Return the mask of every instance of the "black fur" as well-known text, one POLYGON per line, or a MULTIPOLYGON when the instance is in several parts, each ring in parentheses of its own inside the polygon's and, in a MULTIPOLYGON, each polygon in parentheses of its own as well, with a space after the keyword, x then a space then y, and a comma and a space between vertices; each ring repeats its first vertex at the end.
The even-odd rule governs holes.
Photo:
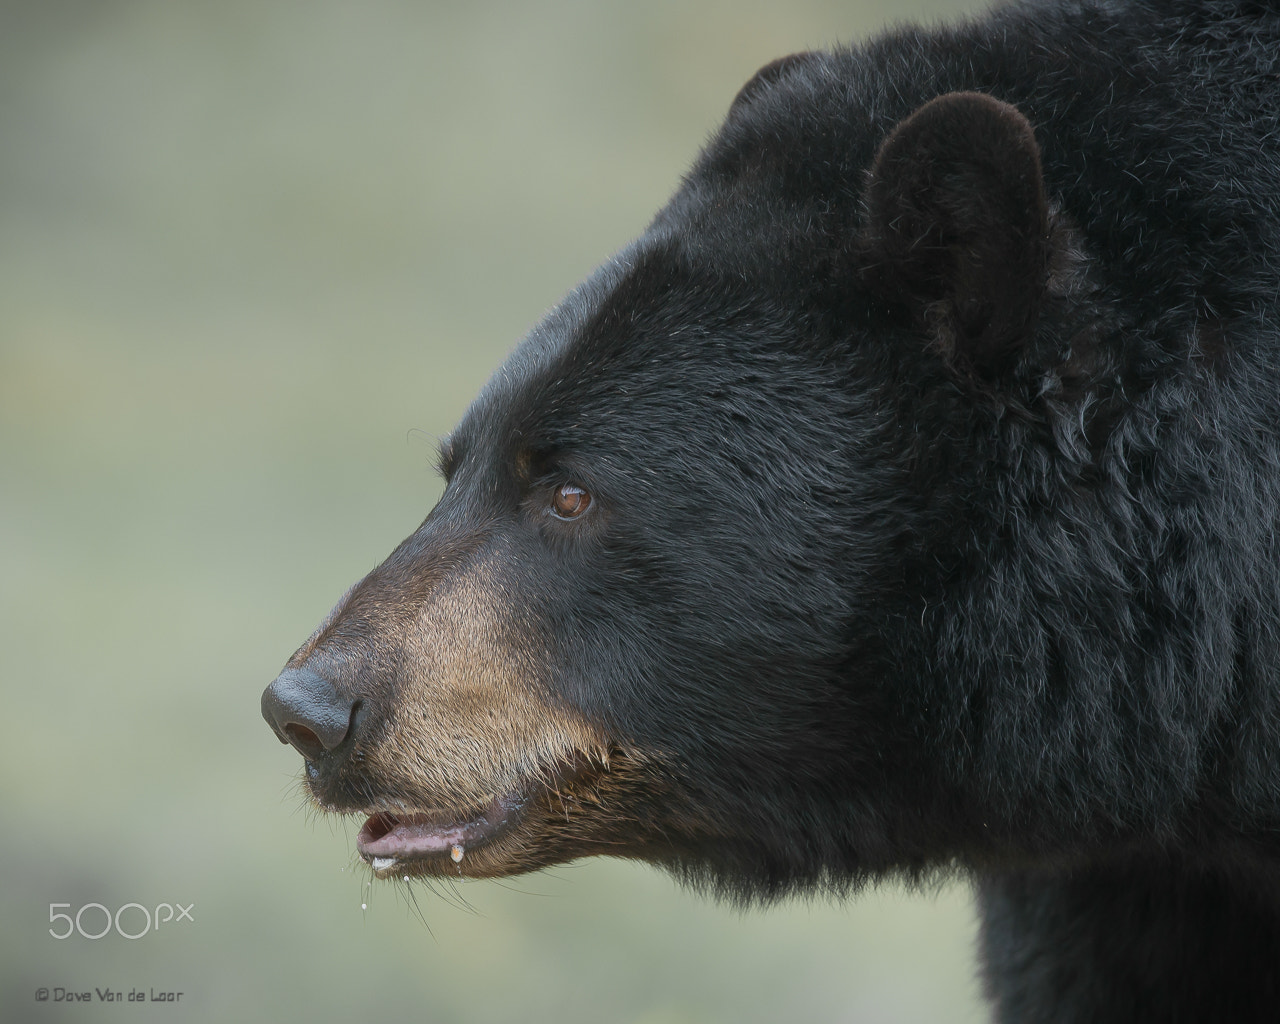
POLYGON ((963 871, 981 880, 987 981, 1001 1021, 1270 1020, 1280 1018, 1280 93, 1280 5, 1259 0, 1120 0, 1014 6, 948 30, 900 30, 853 50, 789 57, 756 76, 653 226, 537 327, 479 398, 446 447, 449 488, 422 531, 477 530, 506 561, 513 605, 551 641, 550 689, 661 770, 652 798, 634 798, 631 854, 666 863, 689 880, 747 900, 819 885, 844 891, 874 876, 963 871), (568 480, 593 494, 591 514, 566 523, 545 514, 551 490, 568 480))

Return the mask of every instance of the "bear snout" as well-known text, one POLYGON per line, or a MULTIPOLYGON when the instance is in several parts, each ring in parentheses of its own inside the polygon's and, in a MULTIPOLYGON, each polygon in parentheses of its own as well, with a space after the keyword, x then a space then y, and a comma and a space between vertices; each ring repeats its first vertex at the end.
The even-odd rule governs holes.
POLYGON ((315 671, 305 668, 285 668, 263 692, 261 704, 263 717, 283 743, 292 744, 307 761, 315 761, 336 749, 352 732, 359 700, 339 692, 333 683, 315 671))

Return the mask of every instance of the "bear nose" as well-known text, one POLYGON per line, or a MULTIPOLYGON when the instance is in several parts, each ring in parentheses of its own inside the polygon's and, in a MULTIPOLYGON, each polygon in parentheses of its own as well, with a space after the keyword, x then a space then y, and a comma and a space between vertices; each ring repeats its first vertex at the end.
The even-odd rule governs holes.
POLYGON ((264 691, 261 704, 264 718, 282 742, 291 744, 310 762, 337 748, 349 733, 357 700, 340 694, 330 681, 317 673, 305 668, 284 669, 264 691))

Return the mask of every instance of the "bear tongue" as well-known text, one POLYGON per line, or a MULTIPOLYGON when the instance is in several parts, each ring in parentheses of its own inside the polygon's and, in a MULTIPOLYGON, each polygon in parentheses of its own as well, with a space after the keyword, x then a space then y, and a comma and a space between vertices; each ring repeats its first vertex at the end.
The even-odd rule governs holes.
POLYGON ((399 816, 384 812, 376 812, 365 822, 357 837, 357 850, 365 860, 408 859, 442 853, 484 841, 496 833, 520 807, 520 801, 514 797, 494 798, 479 816, 467 821, 445 821, 427 814, 399 816))
POLYGON ((358 834, 357 847, 362 856, 383 858, 388 857, 405 858, 444 851, 455 845, 465 845, 467 826, 455 823, 443 823, 421 815, 402 818, 379 812, 368 819, 358 834))

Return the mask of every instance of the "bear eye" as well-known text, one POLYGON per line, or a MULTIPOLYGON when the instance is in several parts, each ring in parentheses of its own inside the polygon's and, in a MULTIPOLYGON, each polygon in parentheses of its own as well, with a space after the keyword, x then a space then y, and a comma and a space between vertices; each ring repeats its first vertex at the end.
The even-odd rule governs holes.
POLYGON ((552 513, 561 519, 573 519, 583 514, 588 508, 593 500, 590 493, 579 487, 569 484, 564 484, 557 489, 552 499, 552 513))

